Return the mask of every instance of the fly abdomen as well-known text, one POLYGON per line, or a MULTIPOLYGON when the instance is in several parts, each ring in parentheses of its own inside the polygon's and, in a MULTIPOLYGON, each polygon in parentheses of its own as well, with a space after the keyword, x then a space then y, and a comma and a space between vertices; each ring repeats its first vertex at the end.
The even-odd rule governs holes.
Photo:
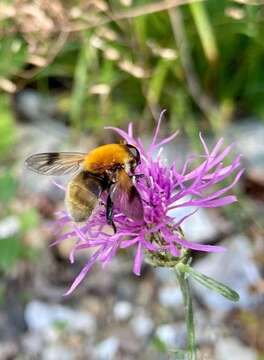
POLYGON ((70 181, 67 188, 65 200, 67 209, 74 221, 79 222, 87 220, 89 218, 98 202, 98 199, 101 194, 102 190, 102 184, 97 178, 91 177, 85 172, 81 172, 70 181))

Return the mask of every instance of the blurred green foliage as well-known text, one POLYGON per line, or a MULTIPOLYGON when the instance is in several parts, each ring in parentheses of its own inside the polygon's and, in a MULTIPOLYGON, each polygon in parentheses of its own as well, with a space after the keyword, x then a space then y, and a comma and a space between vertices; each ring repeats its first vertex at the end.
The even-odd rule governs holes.
POLYGON ((35 209, 34 208, 30 208, 21 214, 20 213, 20 218, 21 230, 24 232, 28 231, 31 229, 37 228, 39 224, 39 216, 35 209))
POLYGON ((11 171, 5 171, 0 177, 0 219, 2 218, 0 237, 0 270, 1 270, 7 273, 18 260, 27 258, 34 259, 35 255, 36 255, 33 249, 32 249, 23 242, 23 238, 26 232, 38 227, 39 223, 39 217, 36 209, 32 208, 26 209, 21 213, 17 213, 12 210, 12 202, 16 199, 18 191, 17 180, 11 171))
POLYGON ((15 197, 17 188, 17 182, 13 175, 9 172, 7 171, 1 175, 0 178, 0 201, 1 203, 6 205, 15 197))
POLYGON ((166 344, 157 336, 153 337, 151 344, 155 350, 159 352, 164 354, 169 352, 167 351, 170 349, 168 349, 166 344))
POLYGON ((1 239, 0 246, 0 269, 7 271, 9 270, 20 257, 21 253, 21 249, 22 245, 19 236, 11 236, 13 237, 8 237, 4 239, 1 239))
POLYGON ((22 89, 27 86, 33 87, 57 97, 62 111, 68 114, 72 126, 77 129, 99 130, 106 124, 120 125, 124 122, 141 118, 145 125, 138 124, 145 129, 151 126, 150 120, 163 108, 168 109, 168 128, 182 127, 192 138, 198 127, 216 131, 220 130, 237 116, 257 115, 260 119, 264 117, 263 88, 264 74, 262 66, 264 60, 262 34, 263 28, 263 4, 250 1, 209 1, 188 3, 180 7, 166 6, 171 2, 131 1, 131 6, 126 6, 124 1, 94 1, 89 3, 81 0, 34 2, 21 0, 17 2, 11 0, 1 3, 2 15, 0 19, 0 87, 11 93, 22 89), (29 3, 32 8, 30 16, 25 9, 29 3), (160 4, 159 11, 155 11, 156 3, 160 4), (12 12, 16 3, 16 12, 12 12), (57 84, 54 89, 54 78, 57 84))
POLYGON ((1 116, 0 125, 0 161, 5 159, 8 154, 12 151, 12 147, 15 143, 16 137, 16 131, 14 121, 14 117, 11 108, 11 99, 5 94, 1 94, 0 92, 0 112, 1 116))
POLYGON ((23 68, 26 62, 27 58, 27 44, 20 39, 11 35, 11 36, 2 38, 0 44, 0 60, 1 58, 0 67, 0 77, 10 77, 14 75, 19 73, 23 68))

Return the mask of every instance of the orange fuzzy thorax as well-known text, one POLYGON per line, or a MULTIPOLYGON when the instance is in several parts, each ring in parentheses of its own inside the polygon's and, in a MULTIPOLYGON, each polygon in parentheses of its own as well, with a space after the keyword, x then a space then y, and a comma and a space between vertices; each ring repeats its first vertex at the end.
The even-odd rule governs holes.
POLYGON ((122 165, 126 163, 131 159, 131 155, 128 150, 126 146, 121 144, 109 144, 101 146, 94 149, 89 153, 87 155, 83 163, 83 169, 92 173, 101 173, 114 167, 118 165, 122 165))

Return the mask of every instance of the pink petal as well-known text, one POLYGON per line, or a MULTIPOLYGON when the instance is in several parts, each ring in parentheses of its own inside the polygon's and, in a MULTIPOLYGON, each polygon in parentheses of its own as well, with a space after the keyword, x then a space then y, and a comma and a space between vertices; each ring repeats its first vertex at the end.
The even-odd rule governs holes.
POLYGON ((153 146, 153 150, 154 149, 158 148, 170 142, 174 139, 175 139, 178 134, 179 134, 179 130, 177 131, 170 136, 164 139, 157 144, 153 146))
POLYGON ((166 109, 162 110, 159 116, 158 122, 155 130, 154 133, 151 144, 149 148, 149 152, 152 152, 157 140, 158 135, 160 128, 161 123, 163 118, 164 113, 165 115, 166 110, 164 110, 166 109))
POLYGON ((68 291, 63 295, 66 296, 67 296, 71 294, 82 281, 89 271, 94 264, 100 254, 102 250, 100 248, 97 252, 92 255, 88 262, 75 279, 68 291))
POLYGON ((136 275, 140 276, 141 270, 142 258, 143 260, 142 246, 141 242, 139 242, 137 248, 135 258, 134 260, 133 271, 136 275))

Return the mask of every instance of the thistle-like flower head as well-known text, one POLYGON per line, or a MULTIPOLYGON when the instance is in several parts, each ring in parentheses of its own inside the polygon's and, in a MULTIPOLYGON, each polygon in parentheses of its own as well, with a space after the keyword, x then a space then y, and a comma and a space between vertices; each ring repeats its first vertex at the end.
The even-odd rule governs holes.
POLYGON ((224 165, 223 161, 231 151, 232 145, 223 148, 223 139, 219 139, 210 152, 200 134, 200 138, 204 153, 198 156, 193 155, 188 157, 180 170, 175 163, 168 166, 162 157, 162 147, 171 141, 177 136, 177 132, 162 140, 158 140, 159 132, 163 113, 162 111, 150 145, 146 148, 143 144, 141 139, 133 137, 133 124, 129 124, 127 132, 117 128, 109 127, 107 129, 113 130, 118 134, 129 144, 136 146, 141 156, 141 161, 136 170, 136 174, 144 175, 137 178, 136 187, 141 197, 144 209, 144 217, 141 221, 131 219, 124 215, 116 208, 114 212, 114 219, 117 229, 117 233, 113 234, 106 230, 107 225, 105 213, 105 207, 101 203, 84 225, 79 226, 72 221, 66 212, 60 213, 56 223, 62 228, 66 225, 70 226, 70 230, 60 236, 56 243, 70 237, 76 237, 76 243, 70 255, 70 261, 74 263, 74 255, 75 251, 88 248, 93 248, 94 252, 66 294, 69 294, 79 285, 96 261, 100 261, 104 267, 115 255, 120 248, 135 248, 133 271, 136 275, 140 275, 142 261, 145 250, 150 254, 168 253, 173 258, 181 256, 181 249, 189 249, 208 252, 219 252, 225 250, 219 246, 207 245, 190 242, 182 237, 179 229, 183 222, 196 211, 202 208, 213 208, 228 205, 237 200, 235 196, 226 194, 237 183, 243 171, 240 165, 240 156, 236 156, 229 165, 224 165), (173 216, 173 209, 184 208, 190 208, 189 214, 179 218, 173 216), (232 182, 221 187, 221 183, 230 175, 234 175, 232 182), (191 166, 196 159, 201 159, 200 165, 195 168, 191 166))

